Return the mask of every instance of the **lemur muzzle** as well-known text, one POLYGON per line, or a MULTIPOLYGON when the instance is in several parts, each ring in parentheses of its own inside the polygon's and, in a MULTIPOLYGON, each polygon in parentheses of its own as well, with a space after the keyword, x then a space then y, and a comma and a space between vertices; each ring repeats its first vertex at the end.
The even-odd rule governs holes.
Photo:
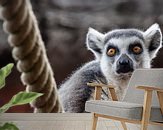
POLYGON ((117 73, 125 73, 132 72, 134 70, 133 67, 133 62, 126 54, 122 54, 120 58, 118 59, 117 64, 117 73))

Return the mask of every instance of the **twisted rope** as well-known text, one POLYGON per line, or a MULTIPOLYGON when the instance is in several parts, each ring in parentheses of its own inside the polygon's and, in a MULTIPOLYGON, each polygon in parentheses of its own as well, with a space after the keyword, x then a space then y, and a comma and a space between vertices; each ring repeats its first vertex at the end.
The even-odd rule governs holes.
POLYGON ((29 0, 0 0, 0 4, 2 7, 1 13, 4 20, 3 29, 4 27, 5 32, 9 34, 8 41, 13 48, 12 53, 14 59, 18 61, 17 64, 17 68, 21 73, 21 80, 23 84, 27 86, 25 91, 32 91, 37 92, 44 93, 44 95, 33 102, 32 101, 31 105, 34 109, 35 112, 61 112, 61 108, 57 92, 56 84, 53 75, 52 69, 49 63, 43 41, 41 37, 37 22, 35 17, 29 0))

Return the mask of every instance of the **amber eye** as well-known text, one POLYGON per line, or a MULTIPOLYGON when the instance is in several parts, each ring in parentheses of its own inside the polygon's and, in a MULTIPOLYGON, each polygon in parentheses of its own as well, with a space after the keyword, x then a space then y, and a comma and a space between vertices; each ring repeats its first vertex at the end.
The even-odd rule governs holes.
POLYGON ((133 52, 136 54, 140 54, 142 52, 142 48, 138 46, 136 46, 133 48, 133 52))
POLYGON ((110 56, 111 57, 115 55, 116 53, 116 49, 112 48, 110 48, 107 53, 109 57, 110 56))

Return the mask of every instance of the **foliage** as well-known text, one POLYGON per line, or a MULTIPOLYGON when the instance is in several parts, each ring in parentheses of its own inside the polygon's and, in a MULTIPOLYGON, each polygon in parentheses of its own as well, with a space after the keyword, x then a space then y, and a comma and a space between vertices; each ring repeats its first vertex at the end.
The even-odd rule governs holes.
POLYGON ((19 128, 17 128, 17 126, 15 124, 11 123, 6 123, 2 126, 0 126, 0 130, 19 130, 19 128))
POLYGON ((10 101, 6 104, 0 108, 0 113, 2 113, 6 112, 9 108, 14 106, 21 105, 29 103, 42 95, 42 94, 34 92, 19 92, 18 94, 14 95, 10 101))
MULTIPOLYGON (((5 112, 10 108, 14 106, 21 105, 29 103, 33 101, 37 98, 43 95, 41 93, 31 92, 19 92, 18 94, 14 95, 10 101, 1 107, 0 108, 0 114, 5 112)), ((6 77, 10 74, 13 67, 13 64, 8 64, 8 65, 0 69, 0 89, 2 89, 5 85, 5 81, 6 77)), ((2 126, 0 126, 0 130, 19 130, 15 124, 11 123, 6 123, 2 126)))
POLYGON ((0 89, 4 87, 5 85, 5 79, 11 72, 12 67, 13 69, 13 64, 8 64, 8 65, 0 69, 0 89))

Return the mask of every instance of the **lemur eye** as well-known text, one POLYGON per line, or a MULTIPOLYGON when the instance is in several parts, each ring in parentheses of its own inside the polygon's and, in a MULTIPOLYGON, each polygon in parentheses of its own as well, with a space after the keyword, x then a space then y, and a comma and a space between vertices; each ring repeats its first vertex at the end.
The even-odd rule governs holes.
POLYGON ((134 48, 132 49, 135 54, 140 54, 142 52, 142 48, 138 46, 134 46, 136 47, 132 47, 134 48))
POLYGON ((111 57, 115 55, 116 53, 116 49, 114 48, 110 48, 107 53, 109 57, 110 56, 111 57))

